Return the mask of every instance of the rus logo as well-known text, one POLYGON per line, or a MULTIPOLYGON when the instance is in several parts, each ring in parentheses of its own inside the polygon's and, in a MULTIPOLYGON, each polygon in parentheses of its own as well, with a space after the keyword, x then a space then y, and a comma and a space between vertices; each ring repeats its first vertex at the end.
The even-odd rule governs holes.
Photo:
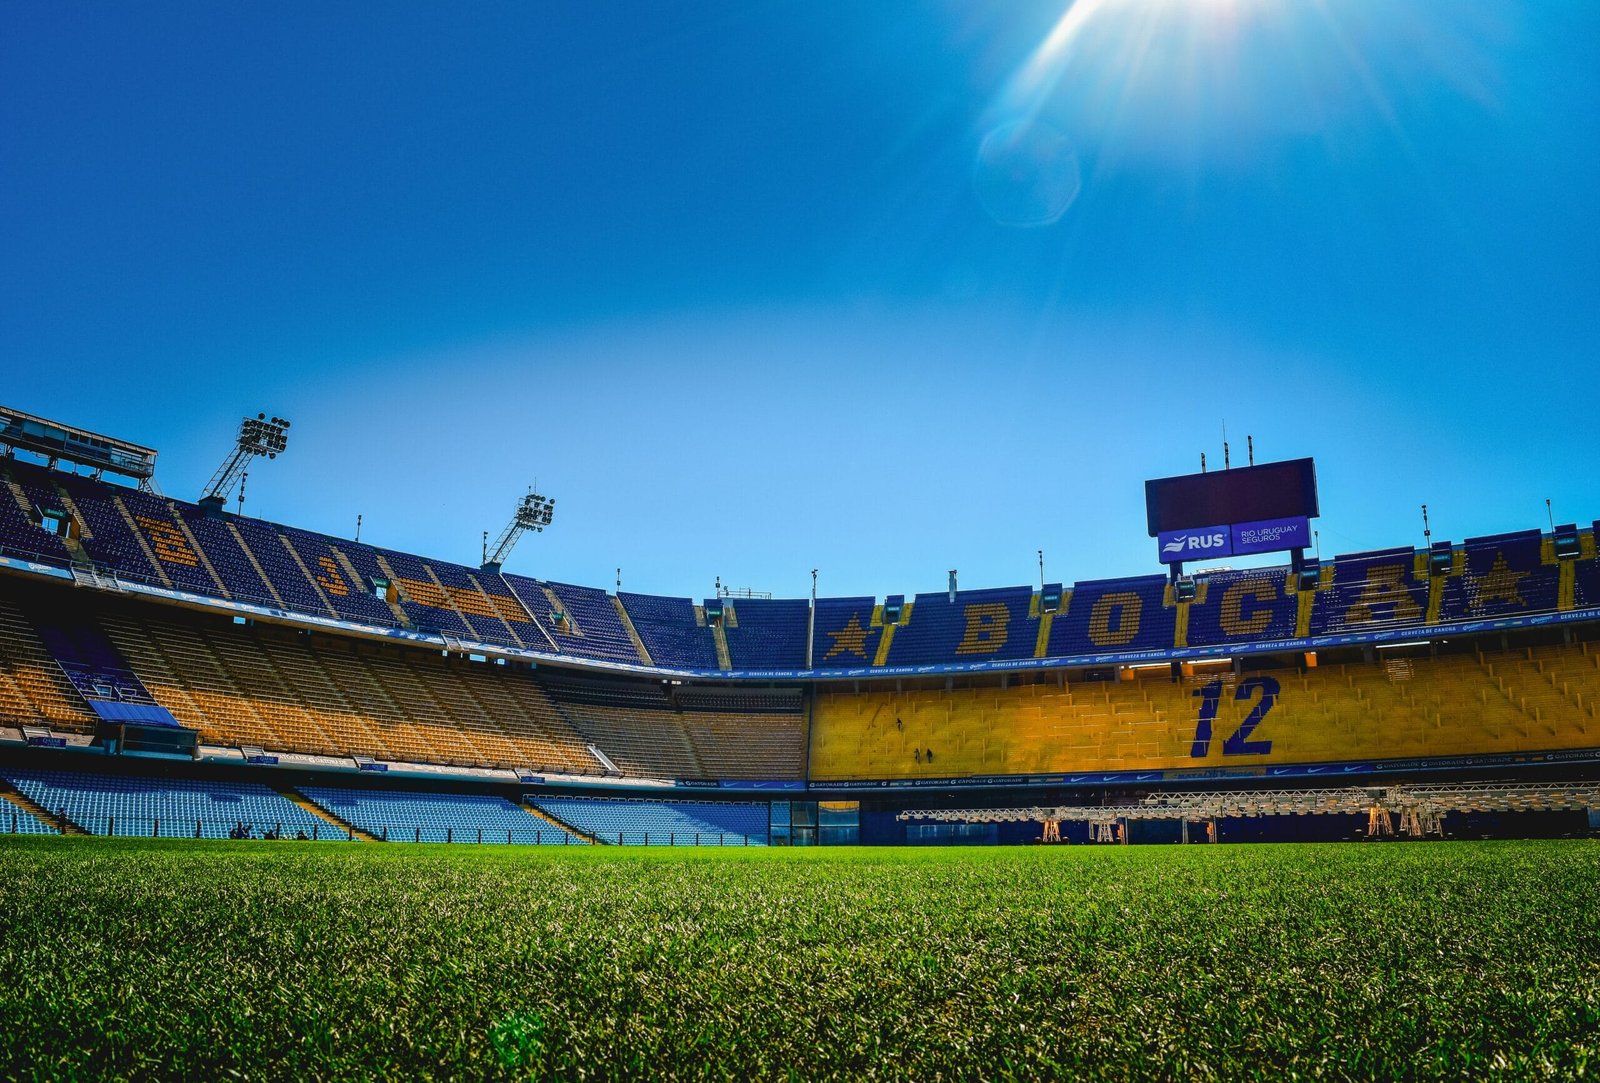
POLYGON ((1220 532, 1215 533, 1186 535, 1167 543, 1161 548, 1164 553, 1177 553, 1187 551, 1215 549, 1225 547, 1227 541, 1226 535, 1220 532))

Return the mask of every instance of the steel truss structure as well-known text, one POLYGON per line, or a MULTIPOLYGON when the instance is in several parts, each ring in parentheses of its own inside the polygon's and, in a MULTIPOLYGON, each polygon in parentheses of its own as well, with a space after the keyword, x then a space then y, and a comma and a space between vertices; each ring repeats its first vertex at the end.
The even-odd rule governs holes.
POLYGON ((241 420, 234 448, 213 476, 199 502, 219 509, 225 505, 234 485, 238 483, 255 457, 273 459, 287 448, 287 432, 292 422, 276 416, 270 418, 264 413, 258 413, 256 418, 246 417, 241 420))
POLYGON ((513 517, 497 539, 491 554, 486 539, 483 566, 485 570, 498 571, 503 565, 517 541, 524 532, 540 533, 553 522, 554 500, 536 492, 531 488, 519 502, 513 517))
POLYGON ((1600 807, 1600 782, 1536 784, 1486 782, 1465 784, 1169 793, 1149 796, 1137 804, 908 811, 899 814, 897 820, 976 823, 1037 822, 1046 825, 1045 838, 1059 838, 1059 823, 1069 821, 1089 823, 1093 840, 1112 841, 1114 830, 1133 820, 1172 820, 1213 823, 1222 818, 1291 815, 1366 814, 1369 834, 1382 837, 1395 833, 1394 817, 1398 817, 1400 833, 1416 836, 1441 833, 1442 816, 1451 812, 1581 811, 1600 807))

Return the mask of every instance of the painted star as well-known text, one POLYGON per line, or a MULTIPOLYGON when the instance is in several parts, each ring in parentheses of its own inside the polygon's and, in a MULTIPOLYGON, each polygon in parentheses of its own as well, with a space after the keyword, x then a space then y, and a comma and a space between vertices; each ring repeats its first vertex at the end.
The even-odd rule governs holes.
POLYGON ((862 626, 859 614, 853 614, 846 625, 840 630, 827 632, 833 639, 833 646, 824 657, 824 661, 845 653, 854 654, 865 660, 867 656, 865 645, 871 630, 862 626))
POLYGON ((1526 604, 1518 589, 1520 580, 1527 577, 1530 573, 1512 571, 1502 552, 1497 554, 1495 561, 1489 572, 1479 577, 1472 577, 1472 600, 1473 608, 1481 611, 1496 603, 1524 608, 1526 604))

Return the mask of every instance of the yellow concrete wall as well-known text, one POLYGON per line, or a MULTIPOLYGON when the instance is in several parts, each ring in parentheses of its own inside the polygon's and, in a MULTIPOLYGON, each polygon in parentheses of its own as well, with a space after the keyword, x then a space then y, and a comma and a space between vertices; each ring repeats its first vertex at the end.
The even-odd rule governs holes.
POLYGON ((1219 767, 1532 752, 1600 747, 1600 644, 1582 644, 1436 659, 1400 659, 1311 669, 1203 673, 1173 684, 1166 669, 1145 671, 1139 680, 956 690, 850 693, 819 691, 813 721, 811 775, 818 780, 900 778, 1219 767), (1211 680, 1222 680, 1210 741, 1194 756, 1203 687, 1211 680), (1256 677, 1274 679, 1280 690, 1240 749, 1226 746, 1263 697, 1256 677))

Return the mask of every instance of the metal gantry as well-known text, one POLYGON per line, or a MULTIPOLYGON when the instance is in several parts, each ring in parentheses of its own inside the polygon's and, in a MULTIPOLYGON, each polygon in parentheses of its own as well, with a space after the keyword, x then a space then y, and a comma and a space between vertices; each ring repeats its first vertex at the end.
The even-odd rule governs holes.
POLYGON ((1441 833, 1442 816, 1451 812, 1504 812, 1579 811, 1600 807, 1600 782, 1546 784, 1485 782, 1477 783, 1303 789, 1188 792, 1151 795, 1135 805, 1071 805, 974 809, 909 811, 899 814, 898 819, 972 823, 1038 822, 1046 824, 1046 834, 1059 833, 1059 823, 1068 821, 1089 823, 1092 837, 1110 842, 1115 825, 1137 820, 1171 820, 1209 822, 1231 817, 1346 814, 1367 815, 1369 835, 1391 836, 1398 817, 1400 833, 1415 836, 1441 833))

